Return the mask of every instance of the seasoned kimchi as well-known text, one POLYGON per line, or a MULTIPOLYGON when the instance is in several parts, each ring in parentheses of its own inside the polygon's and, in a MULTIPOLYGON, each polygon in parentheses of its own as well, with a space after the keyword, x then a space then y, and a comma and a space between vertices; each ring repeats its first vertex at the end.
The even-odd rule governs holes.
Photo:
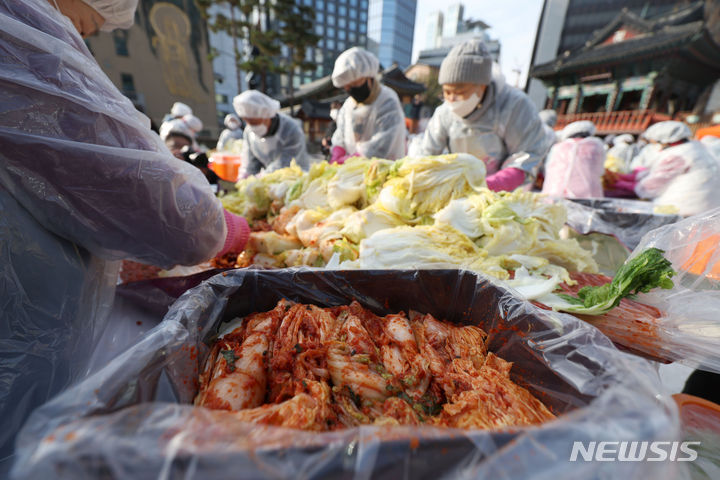
POLYGON ((512 364, 487 351, 485 332, 477 326, 457 325, 414 312, 408 316, 403 312, 380 317, 355 302, 345 306, 325 308, 281 300, 273 310, 244 317, 240 326, 224 334, 214 343, 199 380, 200 388, 194 404, 208 408, 228 410, 240 421, 318 431, 334 430, 362 425, 430 425, 469 429, 493 429, 541 424, 555 417, 543 403, 509 378, 512 364))

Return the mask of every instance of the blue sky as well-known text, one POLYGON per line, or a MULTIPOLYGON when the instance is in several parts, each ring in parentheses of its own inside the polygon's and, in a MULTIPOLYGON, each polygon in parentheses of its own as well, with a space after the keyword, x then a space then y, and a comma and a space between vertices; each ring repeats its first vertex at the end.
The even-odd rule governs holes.
MULTIPOLYGON (((509 84, 515 85, 517 74, 512 70, 521 69, 520 86, 524 85, 531 58, 537 25, 542 7, 543 0, 466 0, 462 2, 465 8, 464 18, 480 19, 491 26, 489 33, 492 38, 500 39, 501 45, 501 67, 509 84)), ((435 0, 418 0, 414 36, 413 61, 417 58, 419 51, 424 48, 426 26, 425 21, 429 14, 440 9, 438 6, 444 6, 444 11, 451 5, 458 2, 452 0, 448 2, 439 2, 435 0)))

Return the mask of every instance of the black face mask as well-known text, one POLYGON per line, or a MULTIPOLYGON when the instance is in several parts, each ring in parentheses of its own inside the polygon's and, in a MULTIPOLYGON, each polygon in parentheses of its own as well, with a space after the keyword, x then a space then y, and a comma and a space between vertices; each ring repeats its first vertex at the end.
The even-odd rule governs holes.
POLYGON ((357 102, 362 103, 370 96, 371 90, 369 85, 369 81, 367 81, 361 85, 357 87, 351 87, 348 92, 351 97, 357 102))

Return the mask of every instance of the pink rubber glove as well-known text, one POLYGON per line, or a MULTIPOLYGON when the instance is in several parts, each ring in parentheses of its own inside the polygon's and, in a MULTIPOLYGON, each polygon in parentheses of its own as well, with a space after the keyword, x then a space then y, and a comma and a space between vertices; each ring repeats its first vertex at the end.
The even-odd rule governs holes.
POLYGON ((636 183, 634 180, 621 180, 623 179, 619 180, 613 185, 613 189, 617 190, 621 190, 629 192, 634 192, 634 190, 636 183))
POLYGON ((513 167, 509 167, 495 173, 486 178, 486 181, 488 188, 494 191, 511 191, 520 186, 525 181, 525 173, 523 170, 513 167))
POLYGON ((617 177, 619 181, 628 182, 636 182, 637 176, 642 172, 646 170, 646 168, 642 167, 638 167, 630 173, 626 174, 618 174, 617 177))
POLYGON ((638 182, 639 181, 648 174, 649 174, 649 169, 645 167, 639 167, 635 169, 634 169, 632 173, 634 182, 638 182))
POLYGON ((336 163, 340 164, 344 163, 345 159, 347 158, 347 154, 346 150, 342 147, 338 146, 334 146, 331 151, 331 158, 329 163, 336 163))
POLYGON ((612 187, 613 189, 618 190, 634 193, 635 186, 638 182, 637 178, 640 173, 648 169, 643 167, 639 167, 628 174, 618 174, 618 180, 612 187))
POLYGON ((244 249, 250 234, 250 229, 247 220, 243 217, 231 213, 226 210, 223 211, 227 228, 227 234, 223 248, 218 254, 217 256, 222 256, 230 252, 240 252, 244 249))

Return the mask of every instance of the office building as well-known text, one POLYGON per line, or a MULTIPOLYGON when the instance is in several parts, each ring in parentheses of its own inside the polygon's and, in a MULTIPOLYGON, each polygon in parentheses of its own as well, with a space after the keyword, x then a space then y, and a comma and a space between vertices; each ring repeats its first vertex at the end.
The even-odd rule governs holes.
POLYGON ((443 32, 443 13, 439 11, 430 14, 426 23, 426 37, 424 47, 427 50, 439 48, 443 32))
POLYGON ((411 62, 416 8, 417 0, 370 0, 368 12, 368 49, 377 55, 383 68, 388 68, 394 63, 404 70, 411 62))
POLYGON ((462 25, 464 14, 464 6, 459 3, 450 6, 447 11, 446 15, 444 16, 443 31, 443 36, 448 37, 453 37, 459 33, 462 29, 462 25))
MULTIPOLYGON (((315 11, 314 33, 319 36, 320 40, 316 47, 307 49, 306 59, 316 65, 316 69, 309 71, 296 71, 293 76, 293 85, 295 90, 301 85, 321 78, 331 74, 338 55, 347 49, 354 46, 367 47, 368 11, 368 0, 297 0, 302 1, 304 5, 313 7, 315 11)), ((279 81, 279 96, 289 94, 289 75, 282 75, 279 81)))
POLYGON ((216 114, 213 70, 208 57, 209 51, 207 27, 194 3, 187 1, 185 11, 171 3, 153 0, 145 0, 138 5, 135 24, 129 29, 110 32, 102 32, 86 40, 87 45, 103 70, 122 93, 132 100, 137 109, 144 112, 158 127, 174 102, 179 101, 189 105, 204 124, 204 129, 199 134, 200 140, 216 138, 219 133, 216 114))
MULTIPOLYGON (((213 53, 212 65, 214 76, 215 98, 218 124, 221 125, 226 114, 235 112, 232 106, 232 99, 246 88, 245 73, 237 70, 235 55, 235 45, 231 36, 224 32, 213 32, 209 30, 209 40, 213 53)), ((221 14, 228 18, 232 17, 229 6, 225 4, 213 6, 210 10, 211 15, 221 14)), ((247 50, 245 39, 239 38, 235 40, 239 51, 243 52, 247 50)))
POLYGON ((470 39, 481 39, 486 45, 493 60, 499 64, 500 59, 501 47, 499 40, 491 38, 488 32, 490 26, 481 20, 469 19, 464 19, 464 6, 460 4, 454 4, 445 12, 434 12, 427 21, 435 25, 436 20, 441 26, 436 34, 430 35, 428 30, 426 48, 420 51, 416 64, 406 71, 407 76, 417 81, 423 81, 433 72, 437 73, 441 63, 453 47, 470 39))

